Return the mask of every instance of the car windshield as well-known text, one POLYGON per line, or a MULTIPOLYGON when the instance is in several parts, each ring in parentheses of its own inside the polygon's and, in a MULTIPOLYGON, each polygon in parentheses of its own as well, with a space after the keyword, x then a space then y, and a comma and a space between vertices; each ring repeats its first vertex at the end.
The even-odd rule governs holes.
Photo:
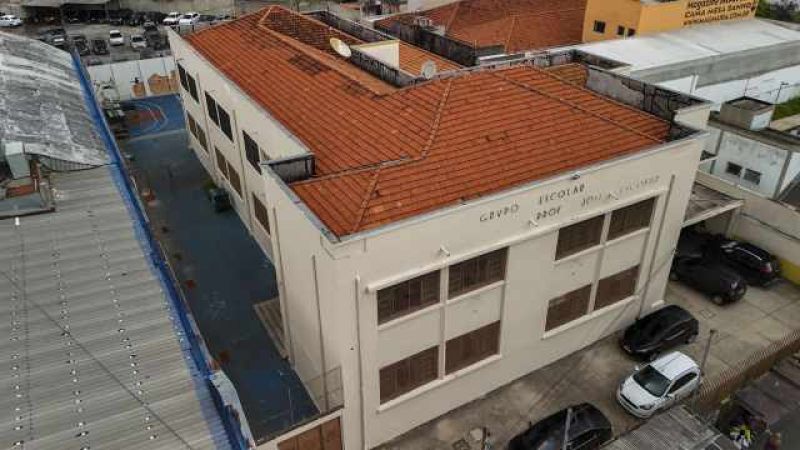
POLYGON ((132 36, 131 39, 135 42, 143 41, 144 40, 142 36, 132 36))
POLYGON ((114 38, 121 37, 121 33, 119 32, 111 32, 110 35, 110 37, 114 38))
POLYGON ((642 387, 655 397, 659 397, 663 396, 669 386, 670 382, 666 377, 651 365, 648 365, 634 375, 633 374, 633 379, 642 387))

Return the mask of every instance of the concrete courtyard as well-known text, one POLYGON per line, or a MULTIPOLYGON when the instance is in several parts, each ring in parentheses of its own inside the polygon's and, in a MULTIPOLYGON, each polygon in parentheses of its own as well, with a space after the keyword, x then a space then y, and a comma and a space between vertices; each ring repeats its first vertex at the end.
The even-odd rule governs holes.
MULTIPOLYGON (((422 450, 457 450, 479 449, 479 443, 471 437, 470 430, 486 426, 494 439, 494 449, 504 449, 511 438, 526 428, 529 422, 535 422, 571 404, 591 402, 604 412, 612 423, 616 434, 621 434, 638 424, 639 420, 628 414, 616 402, 615 391, 620 381, 632 371, 637 362, 623 353, 618 346, 619 335, 613 335, 582 350, 498 389, 485 396, 420 427, 384 446, 383 449, 422 450)), ((721 307, 714 304, 701 294, 679 283, 670 283, 666 296, 667 303, 682 305, 700 321, 702 331, 696 343, 678 348, 700 362, 711 328, 716 329, 706 369, 707 377, 713 377, 758 349, 769 345, 794 329, 800 328, 800 288, 785 282, 781 282, 767 289, 751 287, 744 299, 737 303, 721 307)))

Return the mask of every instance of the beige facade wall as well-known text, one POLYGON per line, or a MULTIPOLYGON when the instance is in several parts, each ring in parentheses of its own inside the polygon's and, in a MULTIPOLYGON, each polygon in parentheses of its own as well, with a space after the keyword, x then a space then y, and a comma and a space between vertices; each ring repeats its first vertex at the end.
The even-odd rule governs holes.
MULTIPOLYGON (((335 245, 312 230, 313 216, 297 207, 292 195, 274 177, 266 177, 267 193, 275 202, 280 242, 276 244, 283 262, 288 304, 304 303, 304 297, 317 295, 307 281, 316 278, 325 332, 334 336, 325 340, 327 360, 327 366, 341 364, 345 395, 345 438, 350 448, 371 448, 536 369, 565 356, 630 323, 641 311, 646 312, 661 305, 673 249, 680 230, 703 138, 670 144, 669 149, 582 172, 578 181, 565 178, 517 190, 385 228, 335 245), (460 297, 447 300, 388 323, 377 325, 376 293, 378 289, 440 269, 444 294, 449 265, 503 247, 509 247, 506 279, 460 297), (378 376, 380 368, 499 319, 501 323, 500 354, 455 373, 441 376, 433 382, 381 405, 378 376), (658 197, 651 227, 557 262, 553 259, 559 227, 631 204, 648 197, 658 197), (543 328, 549 299, 638 264, 642 267, 635 296, 546 333, 543 328), (540 198, 578 189, 579 194, 539 204, 540 198), (514 211, 489 220, 492 211, 514 211), (528 220, 540 216, 535 227, 528 220)), ((311 313, 291 306, 300 315, 311 313)))
MULTIPOLYGON (((197 79, 199 90, 209 92, 230 112, 238 139, 231 144, 206 117, 204 106, 181 94, 186 108, 205 128, 210 140, 244 171, 245 191, 263 195, 269 211, 271 233, 267 247, 275 264, 291 359, 301 379, 307 380, 340 367, 345 402, 341 415, 346 449, 372 448, 515 379, 582 348, 630 323, 638 315, 661 305, 673 251, 681 226, 705 135, 664 145, 658 149, 442 210, 336 242, 330 240, 315 217, 272 172, 251 173, 241 145, 241 130, 259 130, 253 136, 271 157, 303 154, 306 150, 269 116, 173 36, 173 51, 178 62, 197 79), (506 279, 456 298, 448 299, 409 315, 378 326, 376 290, 439 269, 444 295, 449 265, 507 246, 508 252, 506 279), (501 323, 500 353, 452 374, 444 375, 444 353, 440 353, 440 373, 438 379, 381 405, 378 376, 380 368, 417 352, 500 319, 501 323), (657 199, 651 227, 554 262, 559 229, 572 223, 611 211, 653 196, 657 199), (548 300, 584 285, 615 273, 639 264, 640 270, 636 295, 546 333, 544 329, 548 300)), ((237 211, 261 242, 247 198, 237 202, 237 211)), ((194 141, 193 148, 211 173, 216 173, 215 164, 194 141)))

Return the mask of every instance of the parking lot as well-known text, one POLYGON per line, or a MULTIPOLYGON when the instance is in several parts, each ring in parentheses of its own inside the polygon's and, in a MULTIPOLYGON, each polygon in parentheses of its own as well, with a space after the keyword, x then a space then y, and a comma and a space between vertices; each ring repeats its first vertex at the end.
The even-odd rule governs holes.
MULTIPOLYGON (((609 337, 565 358, 498 389, 487 395, 412 431, 384 447, 388 449, 479 449, 479 444, 470 435, 471 430, 486 426, 494 438, 494 448, 504 448, 512 437, 527 428, 529 422, 535 422, 572 404, 590 402, 603 411, 612 423, 615 433, 621 434, 638 424, 639 420, 628 414, 617 403, 615 392, 620 381, 631 373, 637 363, 622 352, 618 344, 619 335, 609 337)), ((700 322, 700 336, 694 344, 678 348, 700 362, 711 328, 718 330, 711 345, 706 371, 707 377, 712 377, 745 358, 754 351, 771 344, 792 330, 800 327, 800 288, 782 280, 767 289, 750 287, 744 298, 735 304, 716 306, 705 296, 677 282, 670 282, 665 299, 667 303, 681 305, 692 313, 700 322)))

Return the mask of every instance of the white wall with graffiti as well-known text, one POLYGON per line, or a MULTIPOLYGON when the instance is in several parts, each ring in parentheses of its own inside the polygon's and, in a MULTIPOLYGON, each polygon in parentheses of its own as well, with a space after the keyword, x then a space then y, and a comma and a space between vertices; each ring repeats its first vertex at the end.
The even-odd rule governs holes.
POLYGON ((99 99, 120 100, 126 100, 173 93, 177 92, 178 83, 174 60, 171 56, 148 59, 119 62, 110 64, 90 66, 86 68, 99 99))

